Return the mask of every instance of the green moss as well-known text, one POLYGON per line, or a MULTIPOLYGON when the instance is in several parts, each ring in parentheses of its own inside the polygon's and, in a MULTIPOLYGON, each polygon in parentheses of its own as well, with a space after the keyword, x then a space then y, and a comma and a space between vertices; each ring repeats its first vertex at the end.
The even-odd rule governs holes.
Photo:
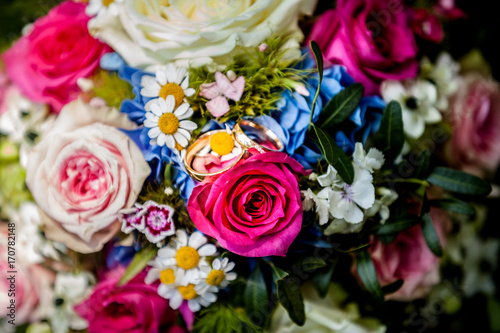
POLYGON ((244 309, 240 308, 235 308, 219 301, 219 302, 213 304, 209 307, 201 311, 201 315, 195 322, 193 328, 193 333, 255 333, 263 331, 260 328, 251 323, 244 309))
POLYGON ((96 97, 99 97, 105 100, 109 106, 119 108, 123 100, 135 98, 132 90, 132 86, 127 82, 121 79, 116 73, 112 73, 105 71, 99 71, 94 78, 95 83, 94 92, 96 97))

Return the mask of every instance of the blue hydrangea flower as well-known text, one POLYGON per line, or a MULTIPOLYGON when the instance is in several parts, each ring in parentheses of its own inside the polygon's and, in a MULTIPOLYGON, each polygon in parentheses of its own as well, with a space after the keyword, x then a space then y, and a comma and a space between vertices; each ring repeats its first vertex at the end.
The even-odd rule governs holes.
MULTIPOLYGON (((179 189, 182 198, 188 199, 195 185, 195 183, 188 174, 179 155, 165 146, 153 146, 149 145, 150 139, 147 133, 149 128, 139 128, 135 130, 125 132, 137 145, 141 150, 145 159, 149 164, 152 170, 148 180, 161 182, 165 165, 171 163, 173 167, 172 180, 174 186, 179 189)), ((154 74, 135 68, 128 66, 120 56, 116 53, 107 54, 101 58, 101 68, 112 71, 116 71, 120 78, 128 82, 132 85, 135 96, 134 100, 124 100, 120 107, 120 111, 126 114, 133 121, 139 125, 143 124, 146 112, 143 106, 153 98, 143 97, 140 93, 142 76, 147 75, 154 76, 154 74)))
MULTIPOLYGON (((285 132, 286 140, 286 151, 305 166, 309 167, 316 163, 321 156, 310 143, 304 141, 309 124, 312 105, 319 81, 316 73, 307 80, 306 87, 309 92, 309 96, 303 96, 295 92, 286 91, 282 93, 283 98, 278 103, 278 111, 273 114, 285 132)), ((368 136, 375 133, 379 127, 385 102, 377 96, 364 97, 358 107, 343 125, 341 130, 331 134, 342 149, 348 153, 352 153, 356 142, 365 142, 368 136)), ((344 67, 336 65, 324 70, 322 84, 313 117, 313 122, 317 121, 321 111, 331 98, 350 85, 355 82, 347 73, 344 67)), ((314 64, 308 56, 302 64, 303 68, 311 68, 314 64)))

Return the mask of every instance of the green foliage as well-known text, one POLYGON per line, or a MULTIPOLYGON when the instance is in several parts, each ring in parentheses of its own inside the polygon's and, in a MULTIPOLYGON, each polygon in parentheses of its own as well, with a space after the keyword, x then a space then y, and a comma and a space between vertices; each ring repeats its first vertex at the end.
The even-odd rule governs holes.
POLYGON ((426 242, 428 246, 432 253, 439 257, 442 257, 443 251, 439 238, 435 229, 431 218, 429 214, 424 214, 422 221, 422 232, 424 236, 426 242))
POLYGON ((291 320, 295 323, 300 326, 304 325, 306 319, 303 298, 300 289, 300 282, 298 278, 289 276, 284 278, 277 281, 277 292, 278 298, 280 302, 286 310, 291 320))
POLYGON ((262 329, 257 326, 252 324, 243 308, 235 308, 220 301, 218 301, 207 308, 203 309, 194 324, 192 332, 196 333, 257 333, 262 332, 262 329))
POLYGON ((410 228, 420 223, 420 217, 413 215, 408 215, 400 217, 391 218, 382 225, 376 225, 376 233, 379 235, 387 235, 396 234, 402 231, 410 228))
POLYGON ((440 187, 450 192, 469 195, 481 196, 485 196, 491 192, 491 185, 487 182, 476 176, 453 169, 442 167, 436 167, 427 180, 427 181, 432 184, 440 187))
POLYGON ((332 277, 338 260, 338 258, 336 258, 330 262, 328 266, 321 269, 317 271, 313 278, 314 284, 321 298, 325 298, 328 293, 329 288, 331 284, 332 277))
POLYGON ((351 159, 349 158, 343 150, 338 147, 334 139, 327 133, 318 127, 313 124, 313 129, 316 136, 313 139, 328 163, 332 165, 337 171, 342 180, 348 184, 352 184, 354 177, 354 170, 351 159))
POLYGON ((157 252, 157 248, 154 244, 144 248, 141 251, 137 252, 120 279, 118 283, 118 287, 124 285, 134 278, 136 276, 146 267, 148 262, 155 258, 157 252))
POLYGON ((385 165, 391 165, 394 160, 400 153, 404 144, 404 138, 402 114, 401 106, 395 101, 391 101, 386 107, 383 114, 379 130, 377 134, 376 146, 380 151, 384 153, 385 161, 385 165))
MULTIPOLYGON (((244 300, 245 308, 247 312, 251 318, 266 318, 268 315, 263 307, 268 301, 268 293, 266 284, 261 270, 258 264, 254 270, 249 277, 244 291, 244 300)), ((264 325, 264 322, 258 324, 264 325)))
POLYGON ((384 302, 384 295, 381 288, 370 254, 367 249, 356 253, 356 261, 357 271, 360 278, 363 283, 367 289, 378 302, 384 302))
POLYGON ((455 198, 445 198, 447 199, 431 200, 429 201, 429 205, 449 211, 465 215, 474 215, 475 211, 474 207, 465 202, 455 198))
MULTIPOLYGON (((281 95, 284 89, 292 90, 294 85, 301 81, 312 71, 292 68, 298 61, 284 58, 289 50, 283 48, 288 38, 272 37, 267 40, 268 50, 264 52, 260 52, 257 47, 253 49, 236 55, 223 72, 232 70, 237 76, 245 76, 245 90, 239 102, 230 101, 230 111, 218 120, 224 122, 232 118, 240 119, 245 116, 252 116, 267 115, 276 109, 276 103, 281 99, 281 95)), ((189 98, 189 102, 194 111, 199 111, 202 117, 212 117, 206 109, 205 105, 208 100, 199 95, 199 85, 215 81, 215 71, 211 71, 206 67, 190 68, 190 86, 196 88, 197 92, 193 97, 189 98)))
POLYGON ((316 91, 311 110, 309 126, 311 126, 314 113, 317 99, 320 93, 323 76, 323 56, 319 46, 318 45, 315 41, 311 41, 310 46, 313 52, 317 66, 317 68, 319 79, 317 91, 316 91))
POLYGON ((359 83, 355 83, 347 87, 332 98, 323 109, 318 124, 323 129, 328 129, 343 122, 345 120, 356 110, 364 94, 364 86, 359 83))
POLYGON ((132 90, 132 86, 127 82, 118 77, 118 73, 104 71, 100 71, 94 76, 95 83, 94 92, 96 97, 99 97, 105 100, 109 106, 119 108, 123 100, 135 98, 132 90))

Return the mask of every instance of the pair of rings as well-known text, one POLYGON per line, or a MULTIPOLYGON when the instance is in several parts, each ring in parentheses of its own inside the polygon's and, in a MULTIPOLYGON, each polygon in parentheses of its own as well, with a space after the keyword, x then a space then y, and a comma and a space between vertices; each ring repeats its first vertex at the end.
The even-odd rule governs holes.
MULTIPOLYGON (((284 145, 277 135, 269 129, 251 120, 241 120, 236 124, 232 130, 216 130, 208 132, 200 136, 193 144, 189 146, 184 157, 184 164, 190 176, 196 180, 201 181, 206 177, 213 176, 223 173, 233 167, 243 158, 247 158, 249 155, 260 154, 270 151, 283 151, 284 145), (214 151, 213 141, 217 136, 233 140, 232 144, 237 146, 236 155, 232 157, 224 167, 213 172, 206 170, 202 171, 196 170, 195 161, 201 152, 214 151), (228 133, 222 135, 217 133, 228 133)), ((215 155, 220 156, 220 154, 215 155)))

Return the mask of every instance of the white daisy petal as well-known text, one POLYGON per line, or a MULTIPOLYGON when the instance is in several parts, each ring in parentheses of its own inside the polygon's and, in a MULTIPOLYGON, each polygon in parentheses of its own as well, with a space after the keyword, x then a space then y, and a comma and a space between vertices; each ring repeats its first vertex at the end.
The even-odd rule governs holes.
POLYGON ((210 256, 215 254, 217 250, 217 248, 212 244, 206 244, 199 248, 198 252, 200 255, 201 256, 210 256))
POLYGON ((166 142, 167 135, 163 133, 160 133, 157 138, 157 142, 158 146, 164 146, 166 142))
MULTIPOLYGON (((231 271, 235 266, 235 263, 234 262, 230 262, 225 266, 224 271, 227 272, 231 271)), ((225 259, 227 259, 226 257, 225 259)))
POLYGON ((226 280, 231 281, 235 280, 237 278, 237 274, 233 272, 229 272, 231 273, 226 273, 225 276, 226 280))
POLYGON ((186 232, 187 231, 181 230, 177 230, 176 235, 176 240, 182 247, 184 246, 188 246, 188 236, 186 232))
POLYGON ((187 120, 184 120, 180 122, 179 126, 184 129, 189 130, 194 130, 198 127, 197 124, 191 121, 187 120))
POLYGON ((183 81, 184 77, 185 78, 187 70, 183 67, 181 67, 177 69, 176 76, 174 83, 178 84, 180 85, 183 81))
POLYGON ((197 250, 198 248, 207 242, 207 239, 203 235, 201 232, 195 232, 190 236, 189 240, 188 245, 189 246, 197 250))
MULTIPOLYGON (((184 129, 180 128, 178 129, 178 133, 182 134, 188 141, 191 139, 191 133, 184 129)), ((208 145, 209 149, 211 148, 208 145)))
POLYGON ((157 127, 158 125, 158 121, 153 121, 146 119, 143 123, 145 127, 151 128, 153 127, 157 127))
POLYGON ((171 63, 169 63, 166 68, 166 78, 169 83, 175 83, 176 75, 176 66, 171 63))
POLYGON ((182 82, 180 86, 181 86, 181 87, 184 91, 184 92, 187 97, 186 93, 186 89, 188 89, 189 85, 189 75, 187 75, 182 82))
POLYGON ((160 127, 155 127, 151 128, 148 132, 148 136, 151 138, 155 138, 159 136, 158 135, 162 133, 160 129, 158 128, 160 127))
POLYGON ((201 308, 200 304, 196 301, 192 299, 188 301, 188 305, 189 309, 193 312, 198 312, 201 308))
POLYGON ((179 292, 177 292, 177 294, 173 297, 170 300, 169 304, 171 308, 175 310, 179 308, 183 302, 183 299, 179 292))
POLYGON ((206 293, 200 296, 204 299, 211 303, 215 302, 217 299, 216 295, 212 293, 206 293))
POLYGON ((169 247, 164 247, 158 250, 158 256, 169 258, 174 258, 176 255, 177 251, 169 247))
POLYGON ((187 112, 189 108, 189 104, 187 103, 183 103, 176 109, 174 113, 178 118, 183 115, 187 112))
POLYGON ((182 120, 190 118, 193 114, 194 112, 190 107, 183 115, 178 117, 179 120, 182 120))
POLYGON ((185 136, 184 136, 178 131, 173 135, 175 140, 179 143, 180 146, 185 147, 187 146, 189 142, 185 136))
POLYGON ((164 69, 157 69, 155 75, 156 75, 156 79, 161 86, 162 86, 166 85, 167 81, 167 74, 164 69))
POLYGON ((159 103, 157 102, 150 104, 151 112, 156 116, 161 117, 163 115, 163 111, 162 111, 159 103))
POLYGON ((170 113, 172 113, 175 107, 175 100, 174 96, 170 95, 168 95, 165 101, 165 112, 170 113))
POLYGON ((186 97, 192 97, 190 96, 194 95, 195 91, 196 90, 192 88, 188 88, 184 90, 184 93, 186 97))
POLYGON ((219 259, 215 259, 212 263, 213 269, 216 270, 220 270, 221 266, 221 263, 219 259))
POLYGON ((169 147, 171 149, 176 149, 175 146, 176 146, 174 137, 171 135, 166 135, 166 143, 167 147, 169 147))

